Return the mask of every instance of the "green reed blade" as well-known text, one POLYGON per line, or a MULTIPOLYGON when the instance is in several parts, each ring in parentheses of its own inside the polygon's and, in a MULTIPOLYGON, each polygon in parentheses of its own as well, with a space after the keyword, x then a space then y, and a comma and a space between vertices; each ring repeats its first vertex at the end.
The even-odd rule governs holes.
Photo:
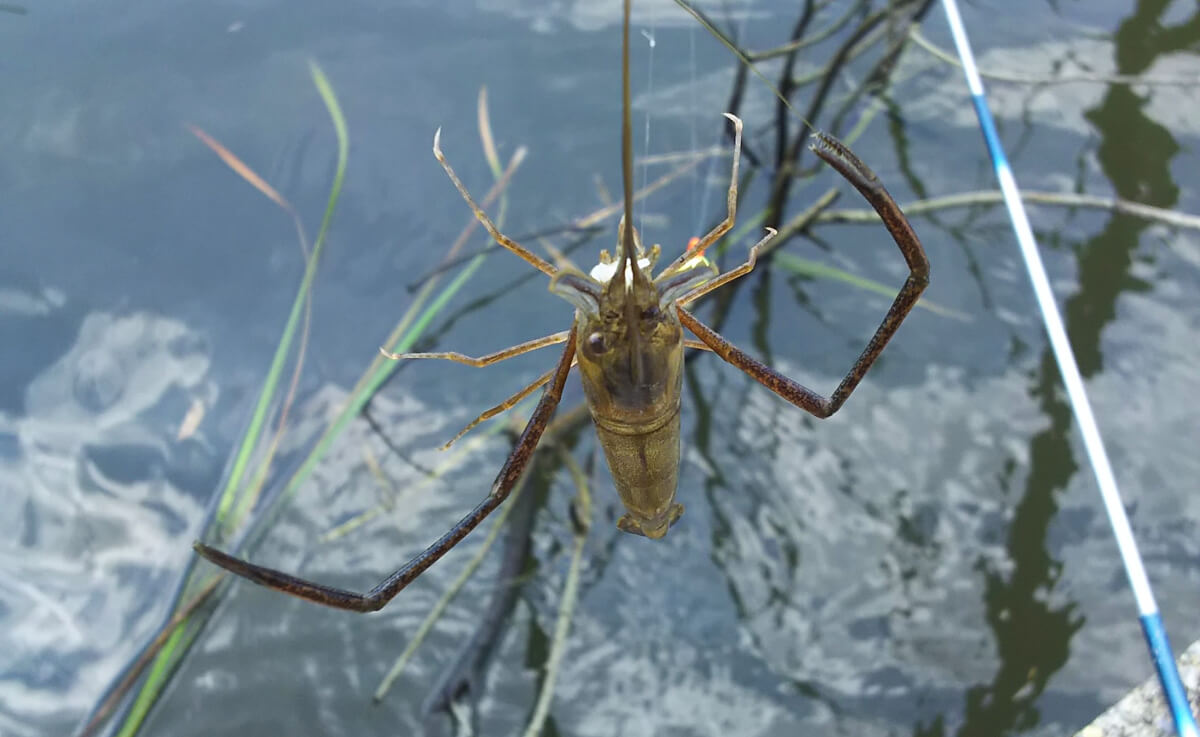
MULTIPOLYGON (((852 273, 839 268, 797 257, 788 253, 781 251, 774 254, 774 264, 796 275, 840 281, 858 288, 892 299, 898 294, 897 289, 887 285, 852 273)), ((965 313, 942 306, 922 298, 916 305, 941 316, 962 321, 971 321, 970 316, 965 313)))
MULTIPOLYGON (((349 139, 344 117, 332 87, 316 63, 310 63, 314 83, 333 121, 338 145, 338 163, 319 233, 307 262, 303 279, 282 334, 249 425, 239 445, 235 461, 223 489, 213 526, 227 539, 235 532, 253 505, 256 495, 244 494, 245 488, 241 483, 266 423, 269 408, 273 402, 306 300, 310 294, 320 255, 327 240, 328 231, 343 186, 348 154, 349 139), (236 502, 235 514, 229 515, 236 502)), ((136 734, 149 711, 157 701, 189 647, 209 620, 210 613, 191 615, 178 623, 154 659, 148 674, 122 723, 117 737, 131 737, 136 734)), ((176 612, 184 599, 183 592, 194 589, 190 580, 173 605, 176 612)), ((263 464, 270 466, 268 457, 263 464)), ((196 577, 194 569, 189 576, 196 577)))
POLYGON ((241 483, 266 421, 268 410, 277 391, 279 380, 294 338, 305 300, 311 289, 320 256, 327 241, 328 231, 344 181, 349 141, 345 120, 335 94, 327 78, 315 62, 309 62, 312 77, 333 121, 338 143, 338 155, 336 172, 322 222, 309 259, 301 285, 295 298, 249 426, 240 446, 232 469, 223 490, 217 513, 217 521, 224 539, 228 539, 251 507, 253 500, 249 495, 240 500, 235 515, 230 520, 229 511, 241 488, 241 483))
MULTIPOLYGON (((278 393, 280 380, 306 301, 310 296, 317 266, 344 181, 349 141, 345 120, 331 85, 316 63, 311 65, 313 80, 333 121, 338 143, 338 163, 321 226, 306 266, 305 273, 249 425, 238 448, 230 475, 223 487, 217 511, 207 533, 217 526, 226 540, 235 535, 255 505, 263 476, 271 465, 270 453, 263 459, 256 476, 248 485, 244 480, 265 427, 269 410, 278 393)), ((266 530, 287 501, 304 482, 336 438, 397 367, 397 363, 377 356, 357 385, 346 407, 325 431, 299 470, 290 478, 280 494, 254 525, 243 547, 247 547, 266 530)), ((207 623, 213 609, 189 614, 177 623, 152 661, 148 674, 121 725, 118 737, 133 737, 190 648, 207 623)), ((479 254, 422 310, 424 304, 435 291, 436 279, 427 283, 388 340, 392 352, 407 352, 447 304, 479 268, 487 256, 479 254)), ((503 192, 509 179, 524 157, 524 148, 517 151, 505 171, 500 171, 494 147, 485 144, 485 154, 498 180, 493 194, 484 200, 485 204, 497 195, 504 207, 503 192)), ((188 572, 190 579, 173 602, 173 613, 188 607, 186 593, 195 590, 195 570, 188 572)), ((481 121, 486 121, 486 101, 481 99, 481 121)))

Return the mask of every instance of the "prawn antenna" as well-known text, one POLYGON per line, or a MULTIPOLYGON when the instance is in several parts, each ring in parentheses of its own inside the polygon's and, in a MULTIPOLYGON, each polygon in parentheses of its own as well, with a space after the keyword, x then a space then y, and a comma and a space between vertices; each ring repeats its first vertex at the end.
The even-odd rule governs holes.
POLYGON ((622 167, 625 215, 620 236, 622 251, 619 267, 616 274, 627 279, 626 268, 638 271, 637 256, 633 253, 634 247, 633 222, 633 167, 630 62, 630 30, 631 0, 624 0, 622 75, 622 167))

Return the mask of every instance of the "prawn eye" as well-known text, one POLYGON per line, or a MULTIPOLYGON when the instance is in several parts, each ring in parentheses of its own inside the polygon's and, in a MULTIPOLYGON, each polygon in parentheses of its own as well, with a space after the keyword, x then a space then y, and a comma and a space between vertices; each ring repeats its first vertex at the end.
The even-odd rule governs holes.
POLYGON ((598 331, 590 334, 587 338, 587 344, 590 351, 597 354, 604 353, 607 349, 607 345, 604 337, 602 333, 598 331))

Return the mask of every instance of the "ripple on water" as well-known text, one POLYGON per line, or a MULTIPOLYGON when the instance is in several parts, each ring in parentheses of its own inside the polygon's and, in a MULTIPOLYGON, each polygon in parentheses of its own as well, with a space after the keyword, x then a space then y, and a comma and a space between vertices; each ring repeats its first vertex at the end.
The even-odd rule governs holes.
POLYGON ((19 514, 0 514, 0 535, 19 544, 0 554, 0 622, 14 648, 5 656, 15 677, 0 680, 0 712, 17 716, 29 724, 66 724, 88 708, 94 698, 157 624, 167 602, 161 592, 175 579, 189 551, 178 544, 183 528, 202 517, 201 501, 170 483, 161 472, 164 451, 173 443, 179 417, 169 396, 206 393, 209 361, 204 342, 179 321, 147 313, 119 315, 96 313, 84 319, 74 345, 29 384, 25 398, 28 415, 5 424, 0 435, 11 439, 0 457, 0 483, 8 510, 22 510, 19 514))

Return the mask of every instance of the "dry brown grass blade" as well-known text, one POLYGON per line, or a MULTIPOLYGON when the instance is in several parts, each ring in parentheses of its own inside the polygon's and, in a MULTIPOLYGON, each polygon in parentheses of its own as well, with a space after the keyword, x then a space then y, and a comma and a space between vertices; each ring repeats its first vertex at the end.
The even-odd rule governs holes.
POLYGON ((190 437, 196 432, 205 415, 206 407, 204 401, 196 397, 190 405, 178 430, 176 440, 181 441, 190 437))
POLYGON ((490 124, 490 117, 488 111, 486 86, 481 86, 478 97, 477 108, 477 117, 481 143, 485 157, 492 171, 497 175, 503 169, 495 146, 494 138, 490 124))
POLYGON ((175 629, 181 624, 201 605, 206 601, 227 574, 220 572, 202 586, 191 600, 177 611, 129 667, 120 681, 97 708, 88 723, 77 733, 77 737, 91 737, 111 714, 150 663, 158 654, 175 629))
MULTIPOLYGON (((298 234, 299 242, 304 259, 308 260, 309 244, 306 232, 298 213, 284 197, 235 154, 206 132, 195 125, 188 124, 189 130, 203 143, 207 146, 232 170, 286 212, 293 221, 298 234)), ((251 491, 247 499, 256 500, 263 485, 286 426, 287 417, 294 400, 306 354, 311 323, 311 293, 305 297, 304 318, 299 347, 288 391, 280 410, 275 432, 268 446, 266 453, 251 482, 251 491)))
POLYGON ((187 124, 188 129, 207 146, 217 154, 228 167, 290 214, 295 214, 293 206, 272 187, 234 154, 214 138, 195 125, 187 124))
MULTIPOLYGON (((669 184, 680 177, 694 169, 708 157, 703 155, 695 158, 666 173, 634 194, 634 200, 639 201, 669 184)), ((576 228, 585 228, 591 226, 620 213, 623 209, 623 203, 619 202, 599 209, 573 222, 572 226, 576 228)))

